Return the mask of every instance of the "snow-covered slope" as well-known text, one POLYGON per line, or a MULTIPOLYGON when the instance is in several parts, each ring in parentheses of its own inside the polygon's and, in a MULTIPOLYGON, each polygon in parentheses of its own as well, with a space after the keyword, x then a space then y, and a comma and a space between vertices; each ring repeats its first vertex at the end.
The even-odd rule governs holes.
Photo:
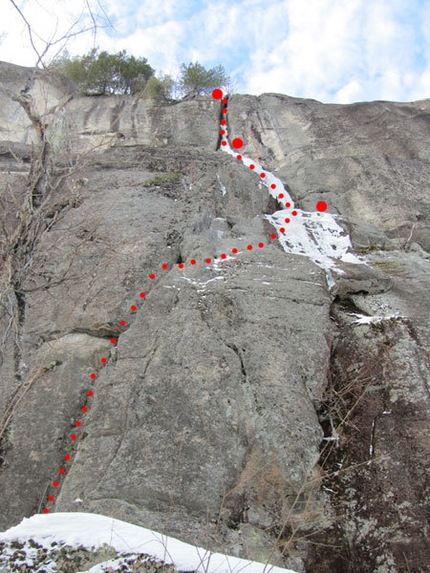
POLYGON ((105 544, 115 550, 118 555, 102 561, 78 573, 105 573, 105 571, 135 571, 135 569, 120 568, 126 566, 126 559, 142 559, 142 554, 152 559, 174 565, 178 571, 197 571, 203 573, 296 573, 286 569, 211 552, 150 530, 115 519, 100 515, 84 513, 52 513, 25 518, 20 524, 0 534, 0 549, 4 545, 0 558, 0 572, 5 573, 11 571, 11 556, 18 553, 19 565, 26 564, 33 573, 56 573, 61 570, 56 565, 50 554, 59 545, 78 547, 83 546, 88 549, 101 547, 105 544), (37 563, 36 552, 43 553, 45 548, 47 553, 43 563, 37 563), (24 547, 17 547, 16 541, 23 543, 24 547))

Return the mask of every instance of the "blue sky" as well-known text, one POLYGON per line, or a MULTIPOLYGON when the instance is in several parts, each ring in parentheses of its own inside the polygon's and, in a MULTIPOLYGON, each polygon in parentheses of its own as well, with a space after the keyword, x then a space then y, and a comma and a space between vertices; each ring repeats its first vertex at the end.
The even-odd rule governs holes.
MULTIPOLYGON (((234 81, 235 92, 253 94, 274 92, 332 103, 348 103, 373 100, 412 101, 430 97, 430 0, 88 0, 100 22, 106 21, 103 11, 113 26, 98 29, 96 37, 90 32, 77 36, 67 43, 70 54, 83 54, 95 45, 110 52, 126 49, 129 54, 146 57, 155 70, 177 76, 181 63, 198 62, 209 68, 222 64, 234 81)), ((39 50, 47 40, 58 40, 73 23, 80 18, 77 29, 90 23, 85 0, 15 0, 37 35, 34 39, 39 50)), ((37 58, 30 45, 26 28, 9 0, 0 0, 3 7, 0 28, 0 59, 22 65, 34 65, 37 58)), ((60 41, 47 52, 46 62, 63 45, 60 41)))

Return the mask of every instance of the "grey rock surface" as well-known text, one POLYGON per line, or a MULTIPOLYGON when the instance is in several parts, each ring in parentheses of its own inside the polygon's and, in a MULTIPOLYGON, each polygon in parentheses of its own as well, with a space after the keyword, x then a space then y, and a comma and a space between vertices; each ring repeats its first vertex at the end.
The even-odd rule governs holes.
MULTIPOLYGON (((404 104, 378 102, 339 106, 273 94, 228 98, 229 135, 245 140, 243 152, 280 178, 300 209, 314 210, 317 200, 325 200, 331 213, 337 214, 363 264, 337 263, 330 286, 324 271, 305 256, 287 254, 271 236, 273 229, 265 217, 280 208, 249 169, 219 149, 220 102, 207 98, 159 106, 135 96, 72 98, 67 82, 40 78, 29 87, 34 114, 47 126, 41 137, 25 110, 4 90, 0 93, 2 237, 0 425, 0 528, 6 529, 47 506, 52 511, 86 511, 109 515, 227 553, 314 573, 330 571, 423 571, 430 557, 425 535, 429 496, 426 474, 429 460, 429 254, 430 170, 428 149, 430 100, 404 104), (43 176, 35 181, 34 152, 44 145, 43 176), (240 253, 222 260, 235 247, 240 253)), ((29 70, 0 65, 0 80, 17 93, 29 70)))

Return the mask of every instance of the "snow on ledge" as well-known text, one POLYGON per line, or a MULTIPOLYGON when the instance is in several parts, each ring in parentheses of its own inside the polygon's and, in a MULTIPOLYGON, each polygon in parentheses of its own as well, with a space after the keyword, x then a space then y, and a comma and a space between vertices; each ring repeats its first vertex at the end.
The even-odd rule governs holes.
POLYGON ((20 524, 0 534, 0 543, 15 540, 24 541, 30 538, 43 545, 50 545, 52 541, 61 542, 71 546, 100 547, 106 543, 118 552, 140 552, 175 565, 179 571, 195 571, 203 573, 296 573, 294 571, 212 552, 183 542, 171 537, 116 519, 96 514, 74 512, 68 513, 39 514, 24 519, 20 524))

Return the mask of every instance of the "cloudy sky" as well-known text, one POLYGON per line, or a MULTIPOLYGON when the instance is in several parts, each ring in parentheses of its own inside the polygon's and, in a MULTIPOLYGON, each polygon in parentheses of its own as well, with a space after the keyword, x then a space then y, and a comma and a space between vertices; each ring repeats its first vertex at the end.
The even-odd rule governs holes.
POLYGON ((64 45, 57 41, 75 24, 72 30, 76 32, 91 26, 92 21, 87 8, 91 5, 94 18, 101 26, 95 35, 90 30, 71 38, 66 46, 71 54, 84 54, 95 45, 110 52, 125 50, 137 57, 144 56, 155 70, 177 76, 181 63, 198 62, 209 68, 222 64, 236 84, 235 92, 253 94, 273 92, 337 103, 378 100, 407 101, 430 98, 430 0, 0 0, 0 60, 23 65, 34 65, 38 58, 30 44, 27 27, 12 4, 19 7, 32 28, 34 46, 41 53, 47 42, 55 43, 46 54, 45 63, 64 45))

